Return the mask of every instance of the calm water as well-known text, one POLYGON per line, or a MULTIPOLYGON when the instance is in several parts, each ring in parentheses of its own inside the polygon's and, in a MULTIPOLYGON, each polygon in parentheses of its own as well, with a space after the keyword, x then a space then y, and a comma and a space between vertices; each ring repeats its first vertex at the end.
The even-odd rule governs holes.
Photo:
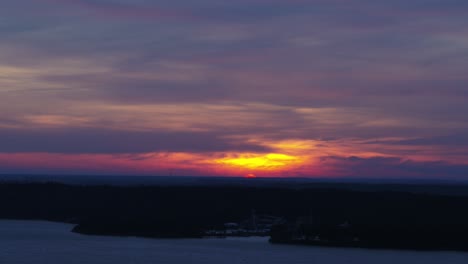
POLYGON ((18 221, 0 221, 0 263, 57 264, 89 263, 110 264, 134 264, 167 263, 194 264, 249 263, 260 264, 264 263, 283 264, 310 263, 331 264, 343 263, 368 264, 411 264, 419 263, 428 264, 436 263, 447 264, 468 264, 468 253, 452 252, 422 252, 379 250, 343 249, 274 245, 270 245, 265 238, 200 239, 168 240, 92 236, 83 236, 69 232, 71 225, 46 222, 18 221))

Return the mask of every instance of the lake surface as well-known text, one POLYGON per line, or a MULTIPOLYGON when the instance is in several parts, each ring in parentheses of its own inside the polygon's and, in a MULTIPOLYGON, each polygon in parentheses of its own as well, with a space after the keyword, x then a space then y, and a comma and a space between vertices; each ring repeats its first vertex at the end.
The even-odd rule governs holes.
POLYGON ((419 263, 428 264, 438 263, 445 264, 468 264, 468 253, 462 252, 424 252, 381 250, 347 249, 281 245, 272 245, 268 243, 266 238, 193 239, 171 240, 116 237, 87 236, 71 233, 72 225, 48 222, 26 221, 0 221, 0 263, 5 264, 79 264, 90 264, 94 263, 105 264, 149 264, 153 263, 164 264, 224 264, 238 263, 251 264, 297 264, 301 263, 336 264, 346 263, 351 264, 415 264, 419 263))

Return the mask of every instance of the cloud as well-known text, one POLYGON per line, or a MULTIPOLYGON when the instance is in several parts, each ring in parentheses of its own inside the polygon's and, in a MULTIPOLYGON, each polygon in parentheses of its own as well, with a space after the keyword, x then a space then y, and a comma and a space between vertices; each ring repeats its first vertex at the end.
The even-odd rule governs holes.
MULTIPOLYGON (((51 0, 45 1, 17 0, 0 3, 0 108, 1 147, 7 152, 106 153, 173 151, 204 153, 258 152, 260 156, 286 141, 318 142, 306 157, 317 158, 319 151, 329 156, 390 157, 418 162, 440 160, 450 163, 464 164, 468 131, 467 76, 468 36, 467 2, 461 0, 407 1, 361 0, 350 2, 343 0, 249 0, 229 1, 207 0, 192 1, 102 0, 51 0)), ((394 166, 404 169, 399 160, 394 166)), ((285 152, 295 152, 287 148, 279 148, 285 152)), ((392 165, 387 159, 381 166, 392 165)))
POLYGON ((354 156, 348 157, 322 157, 322 163, 326 166, 330 165, 334 168, 339 168, 338 175, 349 177, 361 178, 382 179, 388 178, 413 179, 417 178, 424 179, 426 178, 446 180, 466 180, 468 177, 468 164, 455 164, 444 161, 419 161, 407 160, 396 157, 377 157, 363 158, 354 156))
POLYGON ((235 141, 223 138, 216 134, 201 132, 164 132, 120 131, 116 130, 76 128, 71 127, 63 129, 35 130, 0 129, 0 153, 30 153, 34 152, 87 154, 94 153, 138 153, 161 152, 190 152, 194 153, 207 152, 236 151, 243 151, 266 152, 268 148, 258 145, 235 141))
POLYGON ((398 141, 392 142, 390 143, 397 144, 405 145, 428 146, 444 146, 448 147, 467 146, 468 144, 468 134, 454 134, 452 135, 442 136, 426 137, 409 139, 398 141))
POLYGON ((196 18, 187 10, 173 10, 149 6, 135 5, 130 2, 114 2, 98 1, 76 0, 47 0, 48 2, 56 4, 65 4, 75 8, 79 8, 90 12, 90 13, 100 17, 104 17, 118 19, 135 19, 150 20, 173 19, 189 20, 196 18))

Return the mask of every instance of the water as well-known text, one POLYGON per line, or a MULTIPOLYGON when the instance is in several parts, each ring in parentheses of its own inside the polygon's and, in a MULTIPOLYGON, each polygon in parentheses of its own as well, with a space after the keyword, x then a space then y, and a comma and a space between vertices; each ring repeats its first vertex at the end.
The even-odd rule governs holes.
POLYGON ((349 264, 414 264, 418 263, 431 264, 439 263, 444 264, 468 264, 468 253, 462 252, 424 252, 381 250, 347 249, 278 245, 270 245, 265 238, 194 239, 170 240, 115 237, 85 236, 69 232, 73 226, 66 224, 30 221, 0 221, 0 264, 66 264, 83 263, 90 264, 94 263, 105 264, 149 264, 153 263, 164 264, 231 264, 238 263, 249 264, 297 264, 301 263, 336 264, 344 263, 349 264))

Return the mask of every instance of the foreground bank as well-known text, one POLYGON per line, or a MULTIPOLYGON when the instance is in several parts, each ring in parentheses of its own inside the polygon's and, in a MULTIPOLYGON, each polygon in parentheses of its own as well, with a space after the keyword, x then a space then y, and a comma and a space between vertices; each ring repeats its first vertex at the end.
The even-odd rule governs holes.
POLYGON ((76 186, 57 184, 17 184, 5 183, 0 186, 0 218, 17 219, 39 219, 72 223, 77 224, 73 231, 84 234, 122 236, 136 236, 156 238, 196 238, 204 236, 207 230, 223 230, 225 223, 238 223, 250 215, 253 210, 261 214, 276 216, 284 220, 271 228, 271 241, 277 243, 308 244, 326 246, 401 248, 457 250, 465 250, 468 243, 468 196, 443 196, 430 194, 417 194, 409 192, 374 192, 371 185, 364 191, 352 191, 335 188, 305 188, 299 189, 216 186, 180 187, 143 186, 137 187, 91 186, 76 186))

